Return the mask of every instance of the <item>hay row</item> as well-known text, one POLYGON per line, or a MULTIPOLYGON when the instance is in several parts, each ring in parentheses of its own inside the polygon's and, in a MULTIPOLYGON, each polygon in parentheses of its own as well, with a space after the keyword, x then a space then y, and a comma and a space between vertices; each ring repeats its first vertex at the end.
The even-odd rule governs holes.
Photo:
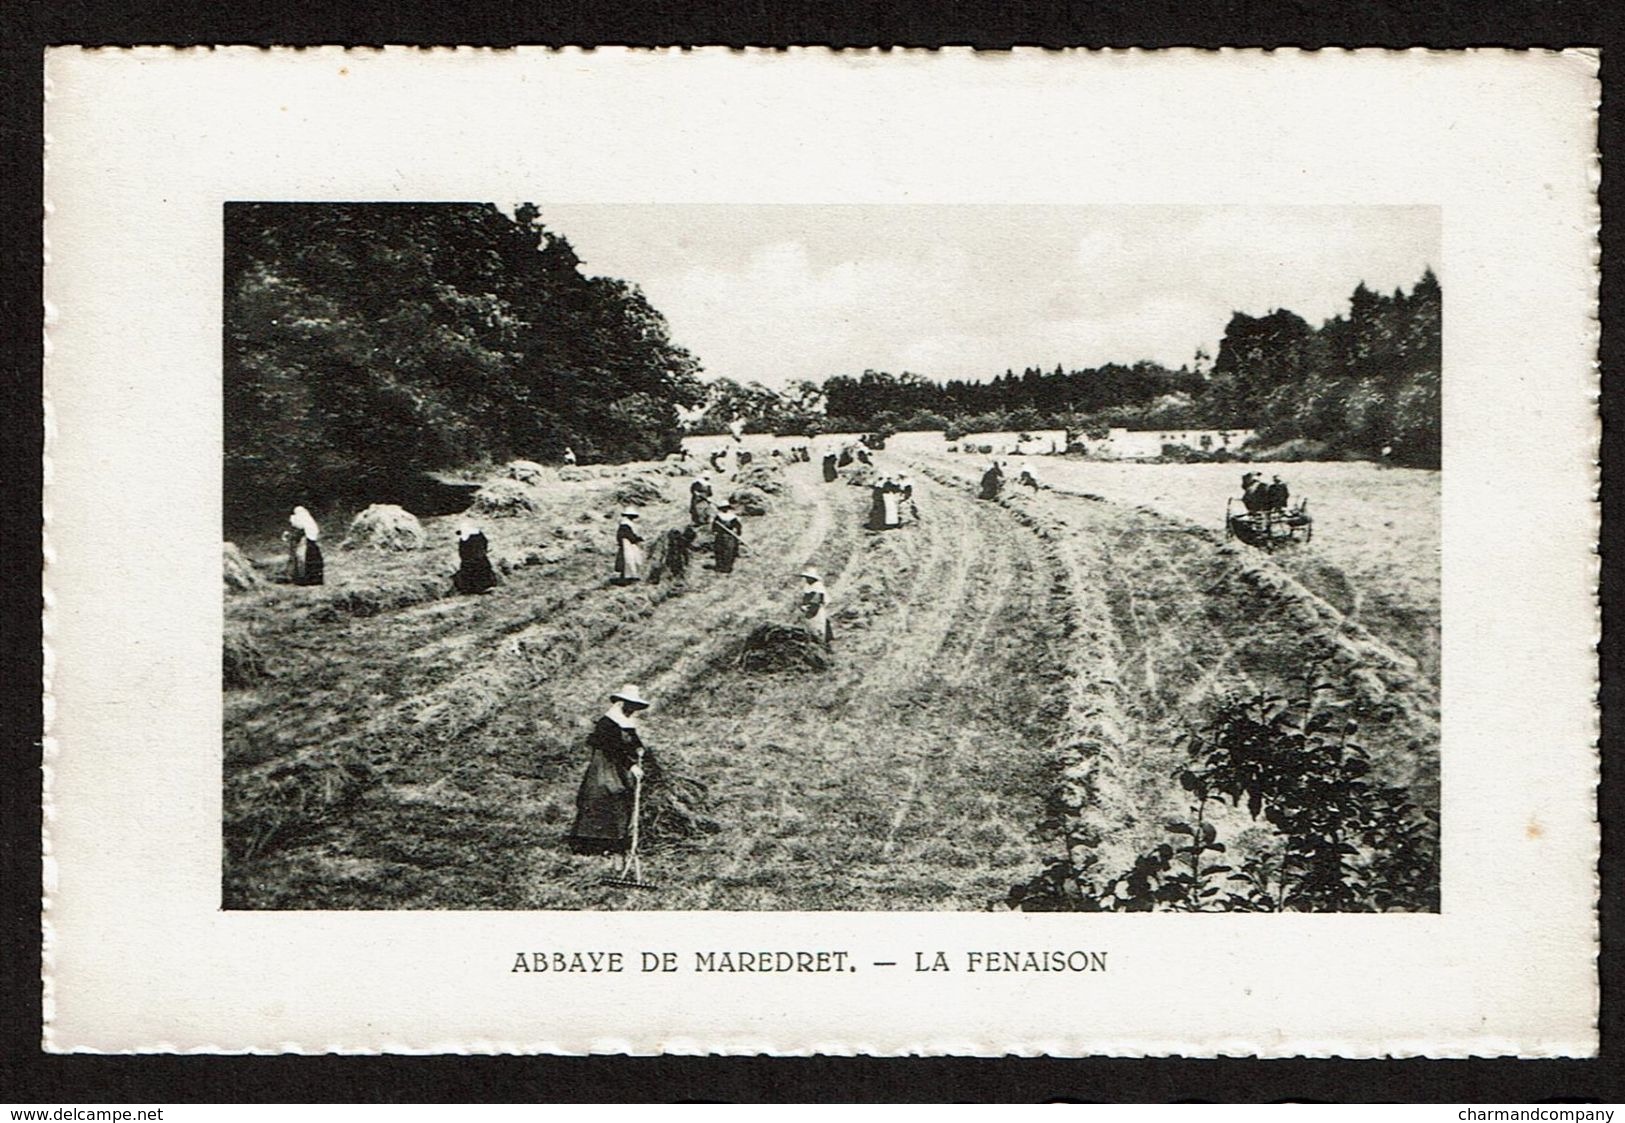
POLYGON ((448 576, 425 576, 414 578, 403 578, 376 585, 337 588, 312 615, 312 619, 329 624, 349 618, 365 618, 423 603, 449 595, 453 590, 448 576))

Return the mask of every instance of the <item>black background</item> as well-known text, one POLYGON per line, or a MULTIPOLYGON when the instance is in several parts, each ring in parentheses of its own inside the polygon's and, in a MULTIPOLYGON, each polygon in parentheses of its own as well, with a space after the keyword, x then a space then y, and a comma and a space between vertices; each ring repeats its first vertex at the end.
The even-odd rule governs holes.
MULTIPOLYGON (((1602 47, 1604 95, 1600 122, 1605 222, 1620 203, 1621 94, 1613 51, 1625 47, 1620 6, 1567 0, 1508 4, 1406 0, 1267 4, 1245 0, 1010 3, 732 2, 471 4, 402 0, 376 5, 237 3, 81 3, 0 6, 0 391, 0 553, 4 616, 0 620, 0 835, 4 841, 0 909, 0 1102, 46 1105, 112 1103, 423 1101, 1180 1101, 1618 1102, 1625 1099, 1619 992, 1621 782, 1616 760, 1620 705, 1619 567, 1607 508, 1618 493, 1620 395, 1604 377, 1603 696, 1604 714, 1603 1055, 1592 1061, 1061 1060, 1041 1059, 337 1057, 56 1057, 40 1053, 39 947, 41 332, 40 272, 42 49, 48 45, 202 44, 753 45, 1052 47, 1602 47)), ((1604 372, 1619 358, 1620 230, 1605 227, 1602 299, 1604 372)), ((1514 535, 1485 549, 1518 548, 1514 535)), ((1507 901, 1506 908, 1539 908, 1539 902, 1507 901)))

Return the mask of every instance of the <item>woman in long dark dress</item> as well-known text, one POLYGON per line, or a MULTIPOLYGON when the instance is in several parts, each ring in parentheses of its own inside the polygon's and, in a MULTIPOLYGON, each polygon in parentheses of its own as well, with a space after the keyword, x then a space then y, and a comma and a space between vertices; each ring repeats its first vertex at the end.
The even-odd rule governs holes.
POLYGON ((884 481, 876 480, 871 486, 871 503, 867 525, 870 530, 882 530, 886 528, 886 518, 884 488, 884 481))
POLYGON ((489 543, 482 530, 470 523, 464 522, 458 528, 457 532, 460 566, 453 579, 454 586, 459 593, 476 594, 488 592, 498 581, 489 559, 489 543))
POLYGON ((822 462, 823 479, 827 483, 835 482, 837 478, 837 458, 836 454, 831 453, 824 456, 822 462))
POLYGON ((611 696, 611 707, 598 720, 588 738, 589 760, 577 795, 575 820, 565 840, 573 852, 588 854, 620 854, 629 849, 634 786, 651 782, 658 776, 658 765, 642 742, 636 717, 651 704, 642 697, 636 685, 628 684, 611 696))
POLYGON ((995 461, 984 474, 981 480, 980 499, 997 499, 1002 489, 1004 474, 1001 466, 995 461))
POLYGON ((324 584, 324 562, 319 543, 319 527, 307 509, 297 505, 289 519, 290 528, 284 536, 290 546, 290 579, 294 585, 315 586, 324 584))
POLYGON ((742 539, 742 520, 733 512, 731 503, 725 501, 717 505, 712 525, 713 539, 714 569, 721 573, 731 573, 738 556, 742 539))

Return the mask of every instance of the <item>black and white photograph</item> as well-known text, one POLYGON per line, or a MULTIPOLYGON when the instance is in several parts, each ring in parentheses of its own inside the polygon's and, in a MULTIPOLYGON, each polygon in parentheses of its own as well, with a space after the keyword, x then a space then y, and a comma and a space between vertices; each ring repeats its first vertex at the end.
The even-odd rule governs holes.
POLYGON ((1593 52, 375 49, 54 50, 47 55, 42 1030, 47 1051, 1003 1057, 1589 1057, 1598 1051, 1596 56, 1593 52))
POLYGON ((528 909, 1431 912, 1439 908, 1441 222, 1436 206, 550 206, 543 202, 230 202, 224 206, 223 342, 224 502, 223 906, 228 909, 528 909))

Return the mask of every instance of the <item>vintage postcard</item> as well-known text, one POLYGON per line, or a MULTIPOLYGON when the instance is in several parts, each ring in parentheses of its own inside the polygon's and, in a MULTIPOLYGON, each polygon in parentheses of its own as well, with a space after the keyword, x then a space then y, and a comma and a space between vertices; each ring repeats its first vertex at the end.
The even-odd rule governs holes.
POLYGON ((47 55, 46 1048, 67 1052, 604 1052, 1187 1056, 1591 1056, 1597 1051, 1597 58, 1594 52, 875 52, 60 49, 47 55))

